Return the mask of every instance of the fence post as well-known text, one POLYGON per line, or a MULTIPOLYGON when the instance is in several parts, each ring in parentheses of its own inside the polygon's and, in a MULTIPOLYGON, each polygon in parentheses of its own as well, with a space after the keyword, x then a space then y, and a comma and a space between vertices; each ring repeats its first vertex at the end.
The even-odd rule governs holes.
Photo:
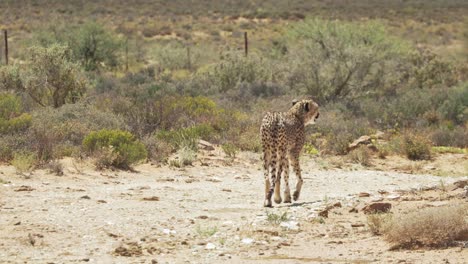
POLYGON ((248 54, 248 37, 247 32, 244 32, 244 43, 245 55, 247 58, 248 54))
POLYGON ((5 53, 6 65, 10 64, 9 63, 8 54, 8 34, 6 28, 4 31, 5 48, 5 53))

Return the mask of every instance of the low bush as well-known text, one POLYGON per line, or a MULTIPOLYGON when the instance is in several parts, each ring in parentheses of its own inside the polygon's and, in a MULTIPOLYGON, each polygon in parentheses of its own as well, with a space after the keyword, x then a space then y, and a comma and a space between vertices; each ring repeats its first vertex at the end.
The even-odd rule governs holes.
POLYGON ((204 124, 194 126, 170 131, 166 131, 162 130, 156 133, 156 138, 160 140, 164 141, 172 145, 175 150, 180 149, 185 147, 193 150, 197 152, 198 146, 198 142, 200 138, 208 139, 214 132, 214 130, 211 126, 204 124))
POLYGON ((356 149, 351 151, 348 155, 349 158, 352 162, 360 164, 363 166, 370 166, 371 164, 372 154, 370 149, 366 146, 361 146, 356 149))
POLYGON ((28 152, 17 152, 16 154, 15 152, 13 159, 11 163, 15 168, 17 172, 17 173, 21 174, 32 171, 36 164, 36 156, 34 153, 28 152))
POLYGON ((464 148, 468 147, 468 129, 461 127, 456 127, 453 129, 443 128, 439 128, 431 132, 430 136, 434 146, 448 146, 455 147, 464 148))
POLYGON ((19 98, 13 94, 7 93, 0 93, 0 134, 13 134, 24 131, 31 125, 32 118, 30 114, 26 113, 22 113, 22 104, 19 98))
POLYGON ((392 219, 392 215, 387 213, 378 213, 374 214, 369 214, 367 217, 367 222, 370 232, 375 235, 380 235, 384 234, 390 223, 392 219))
POLYGON ((139 161, 147 158, 147 151, 142 143, 136 139, 133 135, 128 132, 119 130, 103 130, 92 132, 83 139, 83 146, 85 150, 92 154, 97 154, 103 161, 104 167, 111 166, 119 168, 128 169, 133 165, 139 161))
POLYGON ((468 211, 465 204, 457 206, 431 207, 416 211, 394 217, 390 224, 389 228, 385 229, 384 234, 387 241, 393 244, 395 248, 413 248, 422 246, 433 247, 446 247, 451 245, 458 235, 468 231, 468 223, 466 219, 468 211))
POLYGON ((228 143, 224 144, 223 143, 222 148, 223 152, 225 153, 227 157, 234 159, 236 156, 238 152, 238 149, 234 144, 228 143))
POLYGON ((404 150, 406 155, 408 159, 413 160, 429 160, 431 157, 431 145, 429 141, 425 138, 421 136, 415 135, 408 135, 404 137, 404 150))

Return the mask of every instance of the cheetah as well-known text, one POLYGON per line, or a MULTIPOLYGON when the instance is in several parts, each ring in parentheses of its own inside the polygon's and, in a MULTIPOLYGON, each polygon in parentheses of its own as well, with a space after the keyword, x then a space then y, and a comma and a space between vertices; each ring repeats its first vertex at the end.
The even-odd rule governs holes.
POLYGON ((296 188, 293 195, 294 202, 298 200, 303 182, 299 161, 299 156, 305 141, 305 126, 309 124, 315 124, 315 120, 319 117, 319 105, 312 100, 302 100, 300 101, 294 100, 290 109, 286 112, 268 112, 263 119, 260 130, 263 148, 263 162, 265 182, 265 198, 264 207, 272 207, 271 197, 274 191, 274 200, 277 204, 282 202, 280 191, 280 182, 282 174, 284 175, 284 182, 285 186, 284 195, 284 203, 291 203, 291 197, 289 183, 289 163, 291 163, 297 178, 296 188))

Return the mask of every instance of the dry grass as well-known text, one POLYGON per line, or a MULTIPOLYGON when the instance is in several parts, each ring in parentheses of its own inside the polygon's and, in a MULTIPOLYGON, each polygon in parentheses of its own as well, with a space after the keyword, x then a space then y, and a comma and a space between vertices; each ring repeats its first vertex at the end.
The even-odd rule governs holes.
POLYGON ((371 165, 372 154, 368 147, 366 146, 360 146, 360 147, 352 151, 348 154, 349 159, 354 163, 357 163, 363 165, 361 166, 366 166, 366 167, 371 165))
POLYGON ((371 214, 367 216, 367 222, 369 229, 373 235, 382 235, 388 227, 391 222, 392 218, 392 215, 388 213, 379 213, 375 214, 371 214))
POLYGON ((456 238, 468 230, 468 224, 467 220, 468 212, 467 207, 463 205, 457 206, 432 207, 394 217, 390 223, 388 228, 384 230, 385 239, 393 245, 393 248, 406 248, 429 247, 446 247, 452 245, 456 238))

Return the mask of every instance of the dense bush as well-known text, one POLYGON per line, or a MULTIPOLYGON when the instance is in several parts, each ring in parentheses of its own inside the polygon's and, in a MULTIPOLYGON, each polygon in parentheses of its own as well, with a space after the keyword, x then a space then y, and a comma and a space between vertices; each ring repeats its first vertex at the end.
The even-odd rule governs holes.
POLYGON ((26 130, 31 124, 32 118, 30 114, 26 113, 22 113, 22 107, 20 99, 12 94, 6 93, 0 93, 0 134, 8 134, 17 133, 26 130))
POLYGON ((382 25, 377 23, 359 23, 335 21, 326 21, 318 19, 309 19, 294 26, 291 31, 291 47, 284 58, 291 61, 288 77, 291 86, 300 89, 317 98, 321 102, 328 102, 334 100, 346 98, 353 98, 371 93, 377 93, 383 90, 398 87, 406 74, 405 66, 402 60, 408 56, 410 50, 408 45, 401 40, 390 36, 382 25))
POLYGON ((79 65, 71 61, 70 49, 66 46, 54 44, 47 48, 34 46, 29 49, 25 67, 5 66, 8 69, 2 69, 0 76, 0 82, 2 86, 0 88, 28 94, 33 101, 42 106, 52 106, 56 108, 68 103, 76 102, 84 93, 86 89, 86 80, 82 74, 79 65))
POLYGON ((429 160, 431 157, 431 145, 429 141, 425 138, 421 136, 417 135, 411 135, 409 134, 405 136, 404 141, 404 151, 407 157, 411 160, 429 160))
POLYGON ((39 34, 36 38, 39 43, 45 47, 53 46, 57 43, 70 47, 72 51, 72 55, 75 61, 78 61, 87 71, 103 68, 111 69, 117 67, 121 59, 120 56, 123 46, 123 41, 115 34, 101 25, 94 22, 88 22, 79 26, 70 25, 66 27, 62 27, 54 25, 39 34))
POLYGON ((119 168, 129 169, 130 166, 146 158, 147 154, 146 150, 143 144, 128 132, 119 130, 109 130, 103 129, 103 130, 92 132, 83 139, 83 146, 85 150, 92 154, 105 155, 108 160, 105 164, 107 166, 113 166, 119 168))
POLYGON ((220 62, 216 64, 210 73, 212 79, 219 92, 224 93, 235 88, 240 83, 263 83, 271 80, 271 68, 267 65, 268 61, 261 58, 255 54, 251 54, 247 57, 239 52, 228 52, 223 55, 220 62))

